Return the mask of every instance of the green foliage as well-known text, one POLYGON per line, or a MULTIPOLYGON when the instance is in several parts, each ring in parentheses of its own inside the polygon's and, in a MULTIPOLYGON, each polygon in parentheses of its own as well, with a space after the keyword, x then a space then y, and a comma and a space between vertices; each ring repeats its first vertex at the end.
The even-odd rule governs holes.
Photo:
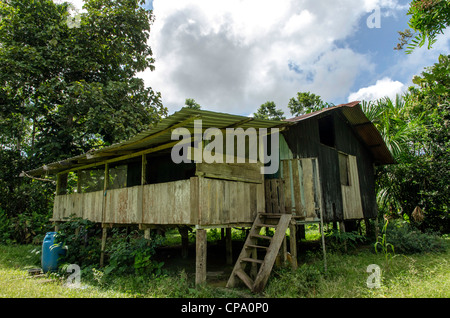
POLYGON ((5 212, 0 208, 0 244, 7 244, 11 242, 10 238, 12 234, 10 230, 10 221, 7 216, 5 212))
POLYGON ((339 230, 334 228, 329 231, 325 231, 326 245, 332 249, 336 251, 342 251, 340 252, 348 251, 349 248, 354 249, 360 242, 361 244, 364 240, 366 238, 355 231, 347 232, 342 232, 339 230))
POLYGON ((410 6, 408 13, 411 17, 408 23, 411 28, 418 34, 414 37, 408 47, 407 53, 411 53, 415 48, 423 46, 428 39, 428 48, 429 50, 436 41, 436 36, 443 33, 443 32, 450 24, 450 2, 447 0, 412 0, 410 6))
POLYGON ((326 103, 322 101, 321 97, 312 93, 308 92, 298 92, 296 98, 294 97, 289 100, 288 107, 290 111, 293 116, 297 116, 316 111, 320 110, 324 108, 332 106, 331 104, 326 103))
POLYGON ((426 69, 420 76, 416 76, 413 80, 415 86, 410 87, 408 93, 401 97, 397 96, 395 101, 385 98, 372 102, 364 102, 362 108, 367 116, 374 124, 380 132, 387 146, 396 160, 398 164, 377 167, 376 174, 377 199, 381 214, 396 215, 402 215, 415 222, 411 216, 414 209, 419 206, 424 212, 425 219, 420 224, 421 230, 430 229, 447 234, 450 230, 450 216, 448 212, 450 205, 450 146, 450 98, 450 60, 448 56, 440 55, 438 63, 426 69))
POLYGON ((374 245, 375 251, 377 253, 378 253, 380 249, 383 254, 385 258, 386 269, 387 267, 388 269, 389 261, 393 256, 392 254, 395 254, 394 245, 390 243, 388 243, 387 238, 387 227, 390 221, 386 220, 382 230, 382 235, 377 237, 377 240, 374 245))
POLYGON ((272 101, 267 101, 266 103, 262 104, 254 114, 254 118, 263 119, 281 120, 285 119, 283 110, 277 109, 276 108, 276 104, 272 101))
POLYGON ((200 110, 201 108, 200 104, 198 104, 195 100, 195 99, 190 98, 186 98, 185 102, 185 106, 189 108, 194 109, 200 110))
POLYGON ((158 276, 163 273, 162 268, 164 264, 163 262, 158 262, 153 259, 155 253, 155 249, 163 243, 164 239, 158 235, 149 240, 141 237, 135 237, 137 233, 132 233, 125 237, 119 233, 114 233, 112 240, 107 249, 107 253, 109 254, 109 263, 105 268, 105 275, 114 274, 118 275, 125 274, 147 275, 152 274, 158 276))
POLYGON ((101 234, 101 229, 96 223, 80 218, 73 218, 68 221, 60 224, 58 233, 55 237, 55 244, 61 243, 65 246, 67 246, 67 252, 62 263, 60 264, 76 264, 82 268, 93 265, 98 265, 100 258, 100 253, 101 247, 99 237, 101 234))
POLYGON ((446 248, 446 245, 443 238, 434 233, 422 232, 407 222, 401 221, 403 222, 390 222, 390 224, 385 231, 388 235, 386 240, 387 244, 395 245, 397 253, 405 254, 405 255, 421 253, 436 252, 445 252, 446 248))
POLYGON ((35 226, 35 215, 48 216, 51 212, 54 184, 33 181, 19 177, 20 173, 36 167, 126 139, 157 122, 168 112, 162 104, 160 93, 144 85, 144 81, 135 75, 139 72, 154 67, 151 49, 148 44, 150 27, 153 22, 152 12, 144 9, 142 0, 86 0, 84 6, 85 12, 79 14, 76 24, 70 23, 69 3, 56 3, 51 0, 34 0, 24 1, 0 1, 0 165, 0 206, 18 230, 12 239, 18 242, 29 243, 37 232, 35 226))
POLYGON ((310 297, 315 295, 322 279, 323 273, 313 265, 303 264, 294 272, 289 269, 279 269, 275 271, 273 276, 269 280, 268 284, 265 290, 265 294, 270 295, 269 297, 291 298, 306 297, 310 297))

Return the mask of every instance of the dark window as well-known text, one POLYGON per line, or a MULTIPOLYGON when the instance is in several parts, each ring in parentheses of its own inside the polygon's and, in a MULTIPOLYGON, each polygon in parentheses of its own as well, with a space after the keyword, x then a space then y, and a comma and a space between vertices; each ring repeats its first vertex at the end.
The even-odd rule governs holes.
POLYGON ((333 118, 332 116, 326 116, 324 117, 319 119, 318 121, 320 142, 325 145, 332 147, 336 146, 335 145, 334 123, 333 118))

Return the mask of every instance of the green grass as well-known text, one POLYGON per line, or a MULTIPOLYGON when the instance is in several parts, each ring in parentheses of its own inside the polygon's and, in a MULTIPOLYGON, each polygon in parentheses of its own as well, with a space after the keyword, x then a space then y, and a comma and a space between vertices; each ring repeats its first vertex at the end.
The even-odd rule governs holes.
MULTIPOLYGON (((0 246, 0 297, 17 298, 27 297, 38 298, 113 298, 142 297, 153 298, 182 297, 199 298, 232 298, 255 297, 286 298, 313 297, 330 298, 353 297, 357 298, 404 297, 412 298, 419 297, 450 298, 450 248, 442 253, 424 253, 405 256, 396 254, 391 260, 387 269, 383 255, 373 253, 373 245, 361 246, 346 253, 328 251, 327 256, 328 271, 324 273, 322 256, 320 251, 307 253, 302 257, 308 261, 299 264, 298 270, 294 272, 287 268, 278 268, 274 270, 263 293, 259 295, 252 295, 246 288, 226 289, 216 282, 211 282, 205 286, 195 287, 193 274, 182 270, 171 271, 160 277, 120 276, 116 277, 104 275, 101 270, 88 268, 83 271, 81 280, 82 288, 69 288, 64 285, 66 279, 55 276, 32 277, 28 275, 28 269, 39 267, 39 246, 0 246), (381 268, 381 287, 372 289, 367 287, 366 282, 369 275, 366 271, 368 264, 378 264, 381 268)), ((446 246, 450 247, 450 240, 446 238, 446 246)))

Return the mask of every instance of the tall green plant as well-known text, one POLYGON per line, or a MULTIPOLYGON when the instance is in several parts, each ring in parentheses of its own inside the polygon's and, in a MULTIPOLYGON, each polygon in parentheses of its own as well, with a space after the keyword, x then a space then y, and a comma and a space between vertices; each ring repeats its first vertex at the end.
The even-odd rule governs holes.
POLYGON ((377 237, 377 240, 374 245, 375 251, 378 254, 380 247, 385 259, 386 268, 388 268, 390 259, 394 256, 392 255, 395 254, 394 247, 391 243, 388 243, 387 238, 387 229, 389 222, 390 221, 386 218, 385 217, 385 222, 382 231, 382 235, 377 237))

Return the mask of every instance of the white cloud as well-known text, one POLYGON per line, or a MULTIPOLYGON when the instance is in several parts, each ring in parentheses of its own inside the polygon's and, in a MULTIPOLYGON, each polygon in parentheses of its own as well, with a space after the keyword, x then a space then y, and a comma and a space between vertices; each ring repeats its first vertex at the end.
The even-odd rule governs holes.
POLYGON ((173 0, 169 1, 153 0, 153 7, 156 20, 151 31, 150 44, 154 53, 156 71, 141 74, 147 85, 162 93, 163 103, 172 112, 183 106, 186 98, 194 98, 205 109, 226 111, 231 113, 248 114, 253 112, 264 102, 272 100, 287 113, 287 102, 299 91, 311 91, 322 96, 324 100, 339 98, 345 99, 358 74, 362 71, 373 69, 373 65, 369 58, 348 48, 337 48, 335 41, 344 39, 352 34, 360 18, 367 13, 359 0, 343 0, 338 2, 303 0, 257 1, 251 0, 203 1, 173 0))
POLYGON ((404 84, 398 81, 394 81, 387 77, 380 80, 377 80, 375 84, 370 86, 359 89, 358 91, 350 94, 347 101, 370 101, 379 99, 385 97, 389 97, 394 100, 397 94, 401 94, 405 91, 406 87, 404 84))

